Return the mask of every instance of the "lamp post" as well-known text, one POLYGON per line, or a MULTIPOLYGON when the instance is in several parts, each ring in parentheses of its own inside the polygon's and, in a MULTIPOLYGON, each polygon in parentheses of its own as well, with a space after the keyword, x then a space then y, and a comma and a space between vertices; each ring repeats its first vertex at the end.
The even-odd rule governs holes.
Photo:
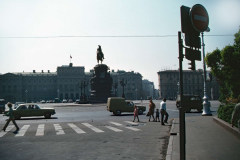
POLYGON ((60 90, 58 89, 57 88, 57 92, 58 96, 57 94, 58 98, 59 99, 60 99, 59 94, 60 90))
MULTIPOLYGON (((203 109, 202 116, 212 116, 210 109, 210 102, 208 101, 207 90, 206 75, 206 71, 205 56, 205 51, 204 36, 204 32, 201 32, 202 42, 202 48, 203 62, 203 66, 204 76, 203 74, 204 78, 203 76, 204 80, 204 90, 203 105, 203 109)), ((209 32, 210 30, 209 28, 205 31, 209 32)))
POLYGON ((115 95, 117 98, 117 93, 118 83, 116 81, 114 84, 115 95))
POLYGON ((83 100, 85 103, 86 100, 85 87, 89 84, 84 80, 82 83, 83 88, 84 88, 83 100))
POLYGON ((120 82, 121 85, 123 89, 122 97, 125 98, 124 89, 125 85, 126 87, 127 81, 125 81, 125 83, 123 78, 120 82))
POLYGON ((26 96, 26 104, 27 102, 27 98, 28 90, 26 88, 25 92, 26 96))

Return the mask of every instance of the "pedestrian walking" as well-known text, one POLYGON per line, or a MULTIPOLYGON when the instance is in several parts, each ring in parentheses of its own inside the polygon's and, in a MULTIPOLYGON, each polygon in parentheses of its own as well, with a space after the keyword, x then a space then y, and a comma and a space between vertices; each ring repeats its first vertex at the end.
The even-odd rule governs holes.
POLYGON ((157 121, 160 122, 159 115, 159 109, 156 109, 156 123, 157 121))
POLYGON ((239 103, 235 105, 232 115, 232 119, 231 122, 233 128, 235 122, 237 121, 239 131, 240 129, 240 103, 239 103))
POLYGON ((168 123, 168 116, 169 116, 166 110, 166 98, 163 98, 163 100, 160 104, 160 108, 161 118, 161 124, 164 125, 166 125, 163 123, 168 123), (165 115, 165 120, 164 117, 165 115), (164 119, 164 122, 163 120, 164 119))
POLYGON ((5 131, 7 127, 10 122, 11 121, 12 121, 16 128, 16 132, 15 130, 16 133, 19 129, 18 125, 16 124, 15 119, 13 114, 12 103, 8 102, 7 105, 9 108, 9 110, 7 114, 5 115, 9 116, 9 118, 3 128, 3 131, 5 131))
POLYGON ((138 109, 136 105, 134 107, 134 118, 133 122, 134 122, 136 117, 137 117, 139 123, 138 110, 138 109))
POLYGON ((155 121, 154 115, 154 111, 155 105, 152 100, 151 98, 150 100, 149 103, 150 101, 149 106, 149 122, 151 119, 151 115, 153 117, 153 121, 155 121))

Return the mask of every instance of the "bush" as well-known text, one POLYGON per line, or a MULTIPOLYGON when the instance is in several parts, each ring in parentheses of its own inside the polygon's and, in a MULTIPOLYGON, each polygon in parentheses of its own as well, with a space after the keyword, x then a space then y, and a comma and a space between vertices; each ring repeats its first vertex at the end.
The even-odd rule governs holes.
MULTIPOLYGON (((232 113, 236 104, 229 104, 225 105, 221 104, 217 112, 218 114, 218 118, 219 118, 229 123, 231 123, 232 115, 232 113)), ((235 126, 237 127, 237 122, 235 122, 234 125, 235 126)))

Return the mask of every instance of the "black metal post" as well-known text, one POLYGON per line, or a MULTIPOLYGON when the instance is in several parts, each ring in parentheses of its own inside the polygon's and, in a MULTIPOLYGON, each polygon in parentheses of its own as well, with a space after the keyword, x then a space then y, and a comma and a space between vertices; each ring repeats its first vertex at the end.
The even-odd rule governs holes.
POLYGON ((183 74, 182 70, 183 52, 183 42, 181 38, 181 33, 179 30, 178 34, 179 52, 179 75, 180 79, 179 83, 180 87, 180 104, 179 111, 180 131, 180 160, 185 160, 186 158, 186 154, 185 145, 186 141, 185 124, 185 111, 182 105, 183 95, 183 74))
POLYGON ((84 80, 83 85, 84 91, 84 93, 83 97, 84 95, 83 99, 85 102, 86 100, 85 87, 89 84, 85 82, 87 81, 84 80))
POLYGON ((120 83, 123 88, 123 90, 122 97, 125 98, 124 87, 126 86, 127 82, 127 80, 125 83, 123 78, 121 82, 120 80, 120 83))

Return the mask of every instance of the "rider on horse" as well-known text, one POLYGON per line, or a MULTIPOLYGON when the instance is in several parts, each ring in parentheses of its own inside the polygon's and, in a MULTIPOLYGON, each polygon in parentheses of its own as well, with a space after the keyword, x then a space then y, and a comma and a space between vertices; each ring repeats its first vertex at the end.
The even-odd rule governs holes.
POLYGON ((100 59, 101 62, 101 64, 104 58, 104 54, 103 53, 100 45, 98 45, 97 54, 97 60, 98 64, 100 59))

